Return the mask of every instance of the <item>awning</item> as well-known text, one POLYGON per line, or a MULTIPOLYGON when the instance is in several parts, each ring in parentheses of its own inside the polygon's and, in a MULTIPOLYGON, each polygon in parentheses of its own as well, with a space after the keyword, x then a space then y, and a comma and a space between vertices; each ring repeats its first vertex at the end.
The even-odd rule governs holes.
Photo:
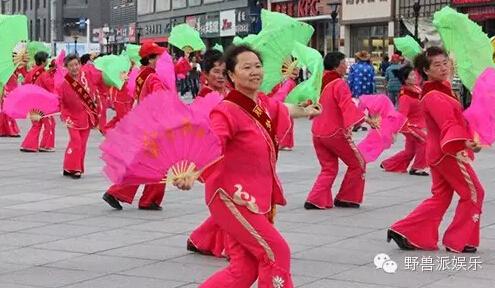
POLYGON ((487 6, 483 7, 467 7, 463 8, 463 13, 464 13, 468 14, 469 18, 475 21, 483 21, 491 19, 495 19, 495 6, 487 6))
POLYGON ((331 15, 318 15, 316 16, 300 17, 294 19, 301 21, 308 22, 314 21, 327 20, 332 20, 331 15))
POLYGON ((168 42, 168 37, 151 37, 149 38, 141 38, 140 40, 140 44, 151 42, 160 43, 164 42, 168 42))
MULTIPOLYGON (((428 45, 433 45, 437 46, 442 45, 441 42, 440 36, 437 31, 432 22, 432 18, 418 18, 418 36, 422 42, 428 42, 428 45)), ((407 19, 402 19, 403 24, 405 25, 407 29, 412 36, 414 34, 415 20, 413 19, 409 18, 407 19)))
POLYGON ((493 0, 452 0, 452 4, 455 5, 473 4, 486 4, 493 3, 493 0))

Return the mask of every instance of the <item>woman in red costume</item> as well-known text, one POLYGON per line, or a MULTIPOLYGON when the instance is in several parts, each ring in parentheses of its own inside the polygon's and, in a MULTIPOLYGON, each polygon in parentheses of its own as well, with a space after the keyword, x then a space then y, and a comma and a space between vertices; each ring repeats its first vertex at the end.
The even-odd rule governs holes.
MULTIPOLYGON (((275 126, 281 121, 291 121, 289 116, 296 117, 315 116, 320 113, 313 105, 305 108, 282 104, 258 92, 263 78, 262 64, 257 52, 246 46, 234 46, 225 54, 226 68, 235 88, 210 114, 211 126, 220 139, 223 147, 223 155, 218 161, 203 172, 201 179, 206 182, 206 200, 213 220, 225 232, 230 260, 229 266, 212 275, 199 287, 228 287, 249 288, 257 279, 259 288, 294 288, 290 272, 290 250, 288 244, 272 223, 275 205, 282 205, 286 203, 275 169, 278 146, 276 139, 275 126)), ((181 189, 190 189, 194 181, 194 177, 184 177, 174 181, 174 185, 181 189)))
POLYGON ((398 111, 407 118, 407 121, 401 130, 405 137, 405 149, 393 156, 383 161, 380 166, 387 172, 393 172, 406 173, 411 161, 415 159, 409 172, 411 175, 426 176, 430 175, 426 171, 427 166, 425 153, 426 145, 426 136, 424 114, 420 102, 421 89, 417 84, 416 73, 410 65, 406 65, 397 70, 393 70, 397 78, 401 81, 402 85, 399 95, 398 104, 398 111))
POLYGON ((459 201, 452 222, 444 233, 443 244, 449 251, 461 253, 475 253, 479 244, 480 220, 484 195, 483 187, 469 161, 474 158, 472 153, 481 151, 481 146, 475 141, 466 121, 463 116, 461 103, 452 90, 448 80, 451 73, 451 63, 446 52, 440 47, 431 47, 418 57, 423 57, 419 69, 428 80, 423 87, 421 102, 424 112, 428 133, 426 141, 426 158, 431 170, 432 180, 432 196, 424 201, 405 218, 393 224, 388 231, 387 240, 394 240, 401 249, 410 250, 414 249, 431 250, 438 250, 438 229, 441 221, 452 200, 454 190, 459 196, 459 201))
MULTIPOLYGON (((11 76, 3 88, 3 92, 0 90, 0 105, 3 105, 4 98, 8 97, 8 93, 13 90, 18 86, 19 76, 25 77, 27 73, 26 66, 27 62, 21 62, 18 67, 15 71, 11 76)), ((0 111, 0 137, 20 137, 20 130, 15 120, 4 113, 0 111)))
MULTIPOLYGON (((51 152, 55 151, 55 118, 52 116, 48 117, 44 117, 40 120, 32 120, 32 126, 21 145, 21 151, 26 152, 51 152), (43 132, 41 142, 39 140, 40 133, 43 128, 43 132)), ((53 73, 44 70, 47 63, 48 53, 41 51, 36 53, 34 57, 36 64, 29 72, 26 76, 24 84, 34 84, 50 92, 54 93, 54 82, 53 73)))

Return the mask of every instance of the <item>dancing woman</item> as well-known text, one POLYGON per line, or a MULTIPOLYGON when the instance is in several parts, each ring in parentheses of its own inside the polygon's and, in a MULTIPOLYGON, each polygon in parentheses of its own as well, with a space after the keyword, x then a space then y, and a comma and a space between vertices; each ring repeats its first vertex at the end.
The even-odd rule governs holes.
POLYGON ((388 231, 387 240, 394 240, 401 249, 408 249, 437 250, 438 228, 443 217, 450 204, 455 190, 460 198, 452 222, 444 233, 443 244, 448 251, 468 253, 475 253, 479 244, 480 220, 484 195, 483 187, 469 161, 473 159, 473 153, 481 150, 479 143, 475 142, 466 121, 463 116, 461 103, 452 90, 448 80, 451 73, 451 63, 444 49, 437 47, 431 47, 418 57, 422 57, 421 66, 419 70, 428 81, 424 83, 421 102, 424 112, 428 133, 426 141, 426 158, 431 170, 432 180, 432 196, 424 201, 405 218, 393 224, 388 231))
MULTIPOLYGON (((223 147, 223 157, 217 162, 204 171, 200 179, 206 182, 206 200, 213 220, 226 234, 230 262, 228 267, 219 271, 206 280, 200 287, 230 287, 249 288, 258 278, 258 287, 294 288, 290 273, 290 250, 288 244, 272 223, 275 205, 282 205, 286 203, 275 169, 277 156, 276 125, 282 121, 290 121, 289 115, 293 117, 317 116, 320 112, 313 105, 305 108, 285 105, 278 101, 274 101, 259 92, 263 76, 262 62, 257 52, 246 46, 234 46, 225 54, 227 73, 235 88, 213 111, 210 116, 212 128, 220 139, 223 147)), ((195 179, 190 176, 175 180, 174 185, 181 189, 190 189, 195 179)))

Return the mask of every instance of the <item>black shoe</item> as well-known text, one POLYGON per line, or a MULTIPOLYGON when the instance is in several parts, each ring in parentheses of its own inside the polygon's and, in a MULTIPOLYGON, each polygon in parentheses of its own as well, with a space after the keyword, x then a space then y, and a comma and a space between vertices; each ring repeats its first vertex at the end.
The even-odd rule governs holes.
POLYGON ((24 148, 20 148, 20 151, 23 152, 30 153, 34 153, 38 151, 26 149, 24 148))
POLYGON ((322 208, 320 208, 313 204, 309 202, 305 202, 304 204, 304 208, 308 210, 322 210, 322 208))
POLYGON ((381 169, 385 169, 383 165, 383 163, 381 163, 380 166, 381 169))
POLYGON ((352 130, 352 132, 357 132, 359 129, 359 127, 354 127, 352 130))
POLYGON ((71 177, 73 179, 80 179, 82 175, 81 172, 72 172, 65 170, 63 172, 63 176, 71 177))
POLYGON ((421 171, 413 169, 412 168, 409 172, 410 175, 421 176, 429 176, 429 173, 425 172, 426 171, 421 171))
POLYGON ((117 210, 122 210, 123 208, 118 200, 113 196, 107 193, 105 193, 102 198, 105 202, 106 202, 113 208, 117 210))
MULTIPOLYGON (((477 248, 475 247, 469 246, 465 246, 463 250, 462 249, 462 253, 475 253, 477 252, 477 248)), ((448 247, 446 247, 446 251, 451 252, 456 252, 454 251, 448 247)))
POLYGON ((387 242, 389 242, 393 239, 398 246, 401 250, 415 250, 416 248, 412 245, 409 242, 406 238, 392 230, 389 229, 387 232, 387 242))
POLYGON ((368 131, 368 128, 363 126, 361 128, 362 131, 368 131))
POLYGON ((10 135, 8 137, 15 138, 19 138, 22 136, 20 135, 10 135))
POLYGON ((360 206, 360 204, 348 202, 343 201, 336 199, 334 201, 334 206, 338 207, 349 208, 359 208, 360 206))
POLYGON ((209 256, 214 255, 211 252, 203 251, 199 249, 188 239, 187 242, 187 247, 186 247, 188 251, 189 251, 203 255, 205 255, 209 256))
POLYGON ((139 209, 144 210, 153 210, 158 211, 162 210, 162 207, 155 203, 153 203, 149 206, 139 206, 139 209))

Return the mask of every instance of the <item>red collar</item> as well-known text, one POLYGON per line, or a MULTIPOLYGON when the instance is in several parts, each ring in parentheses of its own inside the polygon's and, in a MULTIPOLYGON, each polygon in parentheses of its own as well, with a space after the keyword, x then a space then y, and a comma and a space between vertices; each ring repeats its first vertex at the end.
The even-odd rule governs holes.
POLYGON ((334 70, 325 70, 324 74, 323 75, 322 85, 322 89, 329 83, 337 79, 341 79, 341 75, 334 70))
POLYGON ((406 95, 415 99, 419 99, 421 95, 421 91, 420 87, 416 85, 412 86, 408 85, 403 85, 401 89, 401 94, 399 95, 406 95))
POLYGON ((432 81, 428 81, 424 83, 423 87, 422 96, 420 97, 424 97, 427 94, 432 91, 438 91, 447 95, 453 98, 453 99, 458 100, 457 96, 454 94, 449 83, 448 82, 432 81))
POLYGON ((145 66, 141 68, 141 72, 146 71, 149 73, 155 73, 155 69, 152 69, 154 68, 147 66, 145 66))

